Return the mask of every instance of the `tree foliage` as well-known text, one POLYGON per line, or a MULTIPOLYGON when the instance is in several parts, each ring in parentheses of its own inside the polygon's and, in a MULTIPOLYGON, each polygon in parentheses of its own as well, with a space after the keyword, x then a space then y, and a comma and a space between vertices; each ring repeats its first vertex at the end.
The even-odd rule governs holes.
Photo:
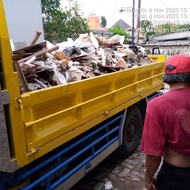
POLYGON ((106 27, 107 24, 107 20, 106 20, 105 16, 101 16, 101 26, 106 27))
POLYGON ((183 24, 181 25, 176 26, 180 29, 190 29, 190 24, 183 24))
POLYGON ((190 24, 177 24, 169 23, 170 22, 163 24, 157 26, 155 30, 156 34, 160 34, 172 32, 179 32, 186 31, 190 30, 190 24))
POLYGON ((173 27, 172 24, 168 23, 164 23, 166 24, 161 24, 157 26, 156 26, 155 30, 157 34, 167 33, 172 32, 174 28, 176 28, 175 24, 173 27))
POLYGON ((148 20, 141 20, 140 23, 140 25, 142 33, 146 33, 146 32, 150 31, 150 30, 153 26, 152 22, 148 20))
POLYGON ((153 31, 148 31, 150 32, 146 32, 146 40, 149 41, 149 36, 157 34, 153 31))
POLYGON ((174 32, 189 31, 190 29, 190 24, 175 24, 168 22, 166 22, 166 23, 155 26, 153 26, 152 22, 148 20, 141 20, 140 24, 141 28, 140 32, 143 34, 145 39, 148 39, 150 35, 159 34, 174 32))
POLYGON ((69 38, 75 39, 82 33, 89 33, 90 31, 88 25, 87 20, 82 17, 82 13, 81 12, 80 7, 77 2, 78 1, 72 0, 67 0, 68 2, 68 6, 63 8, 61 7, 60 0, 41 0, 42 5, 43 23, 44 29, 45 39, 53 43, 57 43, 60 42, 65 41, 69 38))
POLYGON ((140 23, 140 30, 142 34, 144 37, 144 41, 148 41, 146 40, 148 39, 150 34, 152 34, 153 30, 152 32, 153 26, 153 25, 151 21, 147 20, 141 20, 140 23))
POLYGON ((125 43, 129 42, 130 36, 131 35, 124 30, 118 25, 117 25, 113 28, 108 29, 109 32, 112 32, 113 35, 116 35, 117 34, 125 37, 124 43, 125 43))

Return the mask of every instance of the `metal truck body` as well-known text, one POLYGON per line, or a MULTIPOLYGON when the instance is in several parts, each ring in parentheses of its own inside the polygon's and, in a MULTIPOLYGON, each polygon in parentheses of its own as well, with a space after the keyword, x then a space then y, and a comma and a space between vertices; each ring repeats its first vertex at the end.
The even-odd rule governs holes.
POLYGON ((34 189, 59 189, 67 190, 70 188, 106 157, 115 150, 119 148, 121 153, 126 156, 130 155, 138 145, 141 135, 142 127, 146 106, 148 99, 154 96, 156 92, 163 88, 162 76, 164 68, 165 56, 160 55, 151 57, 156 62, 151 64, 121 71, 75 82, 56 86, 45 89, 23 93, 20 92, 20 82, 18 77, 18 73, 14 71, 9 36, 2 1, 0 1, 0 105, 0 189, 21 189, 25 190, 34 189))

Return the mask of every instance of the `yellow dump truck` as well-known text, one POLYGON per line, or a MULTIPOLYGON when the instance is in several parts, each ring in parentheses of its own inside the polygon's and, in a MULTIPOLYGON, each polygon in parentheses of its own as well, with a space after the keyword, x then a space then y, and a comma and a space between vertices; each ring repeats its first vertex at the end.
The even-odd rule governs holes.
POLYGON ((165 56, 160 55, 156 56, 152 56, 154 63, 108 74, 92 78, 39 90, 21 93, 18 73, 14 70, 12 60, 12 51, 10 45, 10 41, 2 1, 0 1, 0 105, 0 190, 13 189, 27 190, 38 189, 45 189, 47 190, 59 188, 63 190, 69 189, 107 156, 117 149, 124 156, 129 156, 139 146, 147 101, 157 95, 158 91, 163 88, 162 76, 164 70, 165 56))

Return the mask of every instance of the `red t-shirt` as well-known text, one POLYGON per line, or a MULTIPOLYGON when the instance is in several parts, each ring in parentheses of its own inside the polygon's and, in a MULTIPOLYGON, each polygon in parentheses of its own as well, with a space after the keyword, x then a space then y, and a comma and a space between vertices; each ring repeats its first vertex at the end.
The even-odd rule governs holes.
POLYGON ((144 125, 142 138, 141 149, 145 154, 156 156, 161 156, 163 152, 165 144, 172 150, 178 153, 186 155, 190 155, 190 88, 182 88, 178 89, 172 90, 161 96, 155 98, 148 103, 146 113, 145 121, 144 125))

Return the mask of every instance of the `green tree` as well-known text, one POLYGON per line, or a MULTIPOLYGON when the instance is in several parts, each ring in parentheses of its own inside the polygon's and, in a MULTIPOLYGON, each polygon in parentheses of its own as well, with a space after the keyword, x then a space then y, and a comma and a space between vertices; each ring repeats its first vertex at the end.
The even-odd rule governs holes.
POLYGON ((149 40, 149 36, 157 34, 153 31, 148 31, 150 32, 146 32, 146 40, 148 41, 149 40))
POLYGON ((101 16, 101 26, 106 27, 107 24, 107 20, 106 20, 105 16, 101 16))
POLYGON ((53 43, 57 43, 59 42, 66 41, 68 37, 69 38, 75 39, 82 33, 89 33, 90 31, 88 25, 87 20, 82 17, 82 15, 80 7, 77 2, 78 1, 72 0, 67 0, 68 4, 68 6, 63 8, 61 7, 60 0, 41 0, 42 6, 43 22, 45 37, 45 39, 53 43))
POLYGON ((164 24, 158 25, 156 28, 156 33, 159 34, 173 32, 175 28, 176 30, 177 26, 170 23, 166 23, 164 24))
POLYGON ((176 26, 180 29, 190 29, 190 24, 183 24, 181 25, 176 26))
POLYGON ((113 28, 108 29, 109 32, 112 32, 113 35, 116 35, 117 34, 125 37, 124 43, 128 43, 130 38, 130 34, 128 33, 124 30, 118 25, 117 25, 113 28))
POLYGON ((145 41, 148 39, 149 35, 146 35, 150 33, 148 32, 153 32, 153 25, 151 21, 147 20, 141 20, 140 23, 140 31, 142 34, 144 38, 144 42, 145 41))
POLYGON ((161 34, 173 32, 177 32, 188 31, 190 30, 190 24, 175 24, 168 22, 168 23, 157 25, 157 26, 153 28, 153 27, 147 32, 146 33, 146 38, 147 40, 149 36, 152 35, 157 34, 161 34))

